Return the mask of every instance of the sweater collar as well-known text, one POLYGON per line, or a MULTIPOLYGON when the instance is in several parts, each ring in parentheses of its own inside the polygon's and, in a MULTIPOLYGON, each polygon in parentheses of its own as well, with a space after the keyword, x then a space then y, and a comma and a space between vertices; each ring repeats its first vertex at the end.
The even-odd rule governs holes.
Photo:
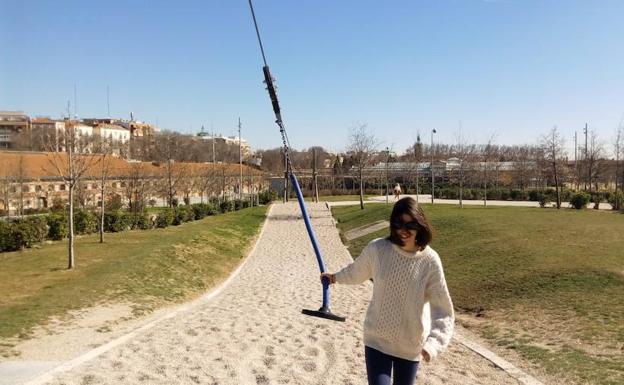
POLYGON ((421 257, 425 255, 429 247, 430 246, 426 246, 425 249, 419 251, 409 252, 404 250, 399 246, 393 243, 388 240, 394 250, 399 254, 405 257, 410 258, 416 258, 421 257))

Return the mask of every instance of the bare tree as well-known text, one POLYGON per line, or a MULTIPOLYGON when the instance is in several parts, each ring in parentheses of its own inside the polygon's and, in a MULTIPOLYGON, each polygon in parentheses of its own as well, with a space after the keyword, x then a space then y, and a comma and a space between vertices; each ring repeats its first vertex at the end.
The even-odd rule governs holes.
POLYGON ((16 177, 19 190, 19 204, 18 209, 20 218, 24 216, 24 190, 30 188, 25 184, 26 174, 26 170, 24 160, 24 156, 20 154, 15 175, 16 177))
POLYGON ((153 177, 149 165, 141 162, 131 162, 126 176, 124 191, 130 211, 135 220, 139 214, 145 210, 146 204, 146 199, 151 190, 151 181, 153 177))
POLYGON ((492 134, 489 139, 487 143, 482 150, 481 154, 482 158, 483 172, 483 187, 484 191, 483 194, 484 206, 488 205, 487 204, 488 180, 488 173, 489 163, 494 157, 496 151, 494 146, 493 142, 495 138, 495 134, 492 134))
POLYGON ((561 159, 565 156, 564 149, 564 141, 558 131, 556 125, 549 133, 542 138, 541 143, 544 153, 544 157, 549 164, 554 180, 556 192, 556 203, 557 209, 561 209, 561 186, 560 182, 562 171, 561 159))
POLYGON ((0 175, 0 194, 2 195, 3 207, 5 216, 8 218, 10 217, 10 199, 11 179, 10 179, 8 167, 4 167, 3 170, 3 175, 0 175))
POLYGON ((598 190, 599 170, 601 159, 603 157, 604 149, 603 143, 599 139, 598 135, 595 130, 591 130, 589 137, 588 147, 586 153, 586 160, 587 182, 589 186, 590 191, 592 191, 592 183, 594 184, 596 191, 598 190))
POLYGON ((165 133, 158 136, 156 143, 156 153, 164 169, 164 182, 161 193, 166 198, 169 208, 173 207, 174 198, 177 196, 178 190, 182 182, 186 177, 187 167, 182 163, 177 163, 175 159, 182 159, 184 150, 182 144, 181 136, 175 133, 165 133))
POLYGON ((68 119, 65 126, 65 131, 62 136, 67 153, 52 152, 47 155, 49 163, 52 169, 64 182, 68 186, 69 202, 68 225, 68 269, 73 269, 75 266, 74 243, 74 222, 73 218, 74 204, 74 193, 76 187, 87 173, 99 159, 91 154, 86 154, 76 155, 75 152, 81 138, 77 135, 76 123, 68 119))
POLYGON ((468 145, 465 137, 462 132, 461 123, 459 129, 455 136, 456 142, 455 151, 454 155, 458 158, 459 162, 458 176, 459 188, 459 202, 460 208, 463 208, 463 204, 464 186, 465 179, 466 163, 470 163, 471 156, 473 153, 474 148, 468 145))
POLYGON ((364 210, 364 184, 363 171, 365 167, 369 165, 372 153, 375 151, 377 144, 376 140, 373 134, 369 133, 365 124, 355 124, 350 130, 347 150, 351 153, 358 176, 359 182, 360 208, 364 210))

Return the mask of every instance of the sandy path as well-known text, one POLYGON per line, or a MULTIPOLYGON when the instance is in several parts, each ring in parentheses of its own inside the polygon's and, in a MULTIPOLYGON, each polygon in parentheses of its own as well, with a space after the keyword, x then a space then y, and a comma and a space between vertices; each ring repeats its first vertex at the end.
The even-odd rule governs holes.
MULTIPOLYGON (((333 311, 348 317, 345 324, 302 315, 301 308, 319 308, 321 295, 317 265, 296 203, 274 205, 263 235, 255 250, 236 278, 216 297, 170 319, 161 322, 127 342, 69 371, 58 375, 50 384, 170 384, 174 383, 195 384, 366 384, 362 338, 362 322, 372 286, 368 283, 356 286, 336 286, 332 292, 333 311)), ((473 352, 456 343, 434 363, 421 365, 418 384, 518 384, 515 380, 473 352)), ((351 260, 340 240, 332 219, 324 204, 309 204, 313 221, 329 270, 336 270, 351 260)))

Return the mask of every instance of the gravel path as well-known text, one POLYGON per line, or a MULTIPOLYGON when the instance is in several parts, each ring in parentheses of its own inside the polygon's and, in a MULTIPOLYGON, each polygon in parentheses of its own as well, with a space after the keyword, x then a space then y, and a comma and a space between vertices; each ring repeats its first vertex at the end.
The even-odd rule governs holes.
MULTIPOLYGON (((157 324, 126 342, 54 378, 50 384, 196 384, 366 384, 362 339, 362 322, 372 287, 370 282, 356 286, 336 286, 332 292, 333 311, 347 317, 347 322, 340 323, 302 315, 301 308, 319 308, 321 296, 317 264, 296 203, 273 205, 262 238, 240 272, 226 288, 216 296, 157 324)), ((457 343, 452 343, 450 349, 431 364, 422 364, 418 384, 518 384, 515 380, 472 351, 457 343)), ((342 244, 330 214, 324 204, 308 204, 329 271, 336 270, 350 261, 350 255, 342 244)))

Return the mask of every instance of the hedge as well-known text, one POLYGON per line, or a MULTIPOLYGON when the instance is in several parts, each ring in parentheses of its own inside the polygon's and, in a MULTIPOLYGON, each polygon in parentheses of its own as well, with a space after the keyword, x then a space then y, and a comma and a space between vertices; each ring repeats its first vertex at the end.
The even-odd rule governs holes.
MULTIPOLYGON (((153 227, 163 228, 174 224, 178 225, 186 222, 200 219, 223 212, 250 207, 249 201, 243 200, 223 201, 219 205, 215 199, 209 203, 201 203, 176 207, 175 210, 167 208, 159 212, 154 224, 148 212, 141 212, 134 215, 122 210, 107 211, 104 215, 104 232, 119 232, 131 229, 149 229, 153 227)), ((15 219, 9 222, 0 220, 0 252, 18 250, 30 247, 47 239, 54 240, 62 240, 68 236, 68 226, 67 213, 62 210, 45 215, 28 217, 23 219, 15 219)), ((100 222, 98 214, 87 210, 76 210, 74 214, 74 230, 76 234, 88 234, 98 231, 100 222)))

